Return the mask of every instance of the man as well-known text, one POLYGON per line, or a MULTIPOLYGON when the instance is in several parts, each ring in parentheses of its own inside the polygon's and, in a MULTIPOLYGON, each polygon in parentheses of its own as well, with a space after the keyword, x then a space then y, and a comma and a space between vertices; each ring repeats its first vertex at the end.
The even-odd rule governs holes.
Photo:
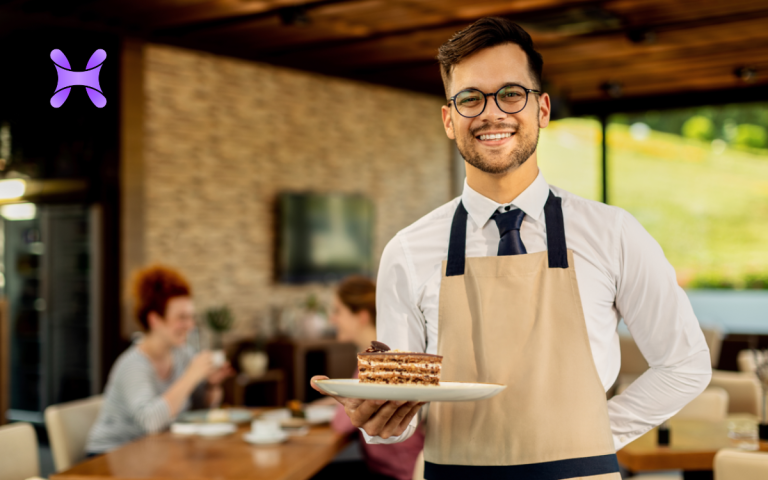
MULTIPOLYGON (((441 110, 446 134, 455 141, 466 163, 467 178, 462 196, 439 208, 397 234, 386 247, 380 265, 377 291, 378 339, 393 348, 442 354, 444 380, 506 384, 508 388, 496 397, 481 402, 435 403, 429 407, 424 455, 426 479, 471 478, 619 478, 615 451, 676 413, 708 385, 711 374, 709 350, 690 305, 660 247, 631 215, 619 208, 583 199, 547 183, 537 167, 537 133, 549 123, 550 97, 541 91, 542 58, 534 49, 529 35, 517 25, 504 19, 484 18, 462 31, 441 47, 438 54, 448 102, 441 110), (617 323, 622 316, 651 368, 621 394, 606 402, 605 393, 615 381, 621 366, 617 323)), ((338 399, 371 444, 401 441, 414 432, 419 404, 338 399)))

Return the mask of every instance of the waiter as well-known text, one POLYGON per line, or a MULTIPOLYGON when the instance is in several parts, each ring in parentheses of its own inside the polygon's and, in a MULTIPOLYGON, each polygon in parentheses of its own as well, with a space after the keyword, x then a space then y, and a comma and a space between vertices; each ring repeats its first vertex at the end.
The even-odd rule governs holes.
MULTIPOLYGON (((582 478, 620 479, 615 451, 673 415, 708 386, 711 375, 710 353, 694 313, 659 245, 630 214, 622 209, 581 198, 547 183, 538 168, 536 147, 540 128, 548 126, 551 104, 541 86, 542 56, 534 50, 530 36, 516 24, 500 18, 484 18, 458 33, 439 49, 439 60, 448 103, 441 108, 446 135, 454 140, 467 165, 463 194, 398 233, 384 250, 379 271, 377 293, 378 339, 396 349, 443 354, 442 378, 452 381, 499 383, 509 388, 485 402, 433 403, 426 417, 425 476, 428 480, 479 478, 549 479, 582 478), (651 368, 623 393, 606 401, 606 392, 616 380, 621 365, 617 324, 622 317, 651 368)), ((392 443, 406 439, 414 432, 419 404, 340 399, 354 424, 362 428, 369 443, 392 443)))

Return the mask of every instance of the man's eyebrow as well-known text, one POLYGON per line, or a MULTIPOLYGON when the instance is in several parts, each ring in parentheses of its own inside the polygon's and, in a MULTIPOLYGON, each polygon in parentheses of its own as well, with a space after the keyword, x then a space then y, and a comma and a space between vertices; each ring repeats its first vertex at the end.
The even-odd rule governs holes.
MULTIPOLYGON (((505 87, 503 86, 516 85, 523 86, 523 82, 519 81, 508 81, 500 84, 500 86, 494 90, 494 92, 501 88, 505 87)), ((462 91, 469 89, 474 89, 482 91, 484 91, 478 87, 474 86, 467 86, 457 91, 458 94, 462 91)))

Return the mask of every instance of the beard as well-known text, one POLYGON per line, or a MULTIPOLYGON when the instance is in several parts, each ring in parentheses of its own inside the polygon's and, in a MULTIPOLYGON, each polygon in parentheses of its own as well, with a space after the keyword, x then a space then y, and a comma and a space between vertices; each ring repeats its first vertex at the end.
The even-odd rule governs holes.
POLYGON ((539 124, 537 120, 536 128, 529 132, 520 129, 518 124, 504 123, 484 126, 471 131, 460 142, 457 137, 456 145, 464 160, 476 168, 486 173, 493 174, 501 174, 517 168, 527 161, 536 151, 539 135, 539 124), (475 137, 485 131, 492 131, 495 130, 515 130, 514 136, 520 144, 505 157, 503 153, 496 153, 483 155, 476 149, 475 137))

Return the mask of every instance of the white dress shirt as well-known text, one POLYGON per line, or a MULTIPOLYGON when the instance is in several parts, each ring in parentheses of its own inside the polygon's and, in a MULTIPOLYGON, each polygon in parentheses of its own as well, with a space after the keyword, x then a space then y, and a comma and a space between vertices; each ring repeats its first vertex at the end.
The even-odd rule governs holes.
MULTIPOLYGON (((437 353, 439 295, 441 282, 441 263, 447 259, 450 228, 455 211, 461 199, 468 213, 466 257, 496 256, 500 237, 496 223, 490 218, 495 211, 518 207, 526 213, 519 233, 527 251, 533 253, 547 250, 544 208, 550 189, 561 198, 567 247, 573 251, 576 274, 592 355, 605 391, 614 384, 619 372, 621 360, 617 324, 622 317, 650 366, 648 370, 623 393, 608 400, 609 417, 615 446, 617 450, 673 415, 706 388, 711 378, 711 363, 707 344, 686 294, 677 284, 675 272, 660 247, 635 218, 621 208, 585 199, 548 184, 540 172, 535 181, 510 204, 501 205, 483 196, 465 184, 462 196, 438 208, 397 234, 387 245, 382 255, 377 282, 377 339, 394 349, 432 353, 437 353)), ((402 435, 385 439, 365 435, 367 443, 393 443, 408 438, 415 430, 416 418, 402 435)), ((567 401, 567 392, 563 392, 563 401, 567 401)))

